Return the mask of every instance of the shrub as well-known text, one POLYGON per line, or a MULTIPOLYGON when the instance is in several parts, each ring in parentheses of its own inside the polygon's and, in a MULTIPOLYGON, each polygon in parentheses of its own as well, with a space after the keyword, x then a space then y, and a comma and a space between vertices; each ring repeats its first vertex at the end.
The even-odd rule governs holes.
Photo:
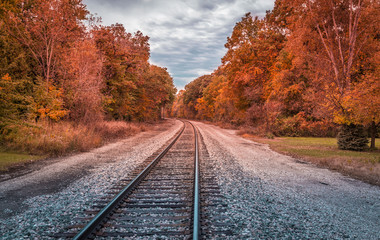
POLYGON ((97 123, 96 123, 94 127, 94 131, 97 133, 104 139, 110 140, 113 139, 121 138, 135 134, 141 131, 144 131, 143 127, 135 123, 129 123, 122 121, 105 121, 97 123))
POLYGON ((267 134, 265 135, 267 139, 274 139, 274 135, 272 133, 268 132, 269 133, 265 133, 267 134))
POLYGON ((362 151, 368 148, 368 141, 367 136, 364 130, 364 127, 361 125, 349 124, 351 125, 342 125, 337 137, 338 148, 344 150, 362 151))
POLYGON ((272 128, 274 135, 279 136, 284 136, 297 137, 301 136, 306 137, 335 137, 337 133, 337 128, 335 124, 325 119, 309 119, 305 113, 301 112, 296 115, 283 118, 278 118, 272 128))

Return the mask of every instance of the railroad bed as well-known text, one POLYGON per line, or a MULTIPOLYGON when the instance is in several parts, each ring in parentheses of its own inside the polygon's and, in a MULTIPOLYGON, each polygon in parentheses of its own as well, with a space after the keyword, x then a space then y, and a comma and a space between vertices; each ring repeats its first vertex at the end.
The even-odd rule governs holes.
POLYGON ((208 157, 208 151, 202 143, 202 138, 195 127, 189 122, 185 122, 182 130, 164 145, 161 149, 138 166, 131 176, 125 179, 121 179, 117 185, 110 189, 106 197, 94 200, 93 208, 85 211, 85 217, 76 218, 73 225, 68 227, 66 232, 58 233, 53 237, 60 238, 89 239, 121 239, 130 238, 173 239, 224 238, 232 235, 232 225, 225 213, 227 206, 224 202, 212 166, 212 162, 208 157))

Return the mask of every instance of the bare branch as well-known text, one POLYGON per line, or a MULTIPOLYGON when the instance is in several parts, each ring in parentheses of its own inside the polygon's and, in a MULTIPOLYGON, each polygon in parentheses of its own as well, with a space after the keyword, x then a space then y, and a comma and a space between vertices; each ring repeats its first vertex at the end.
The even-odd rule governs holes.
MULTIPOLYGON (((338 85, 339 89, 341 89, 341 85, 339 79, 339 71, 337 67, 333 53, 327 45, 320 28, 318 24, 317 27, 317 28, 319 35, 324 47, 325 47, 325 50, 330 59, 333 66, 333 68, 335 75, 335 80, 338 85)), ((326 34, 327 36, 326 28, 325 30, 326 34)))
MULTIPOLYGON (((346 70, 345 64, 341 42, 340 35, 338 31, 338 27, 336 23, 335 16, 335 12, 333 6, 332 9, 332 16, 334 27, 335 32, 337 40, 338 40, 338 50, 340 55, 341 61, 341 63, 343 67, 343 73, 345 76, 346 70)), ((332 1, 331 4, 332 6, 332 1)))

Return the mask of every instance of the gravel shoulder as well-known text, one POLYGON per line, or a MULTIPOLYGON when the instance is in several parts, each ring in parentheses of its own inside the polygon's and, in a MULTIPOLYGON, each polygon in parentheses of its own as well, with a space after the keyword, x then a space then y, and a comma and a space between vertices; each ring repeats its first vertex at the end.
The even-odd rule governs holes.
POLYGON ((236 135, 234 130, 228 130, 198 122, 194 122, 199 129, 209 154, 210 159, 219 159, 215 163, 219 183, 228 202, 229 216, 235 224, 234 233, 238 238, 251 239, 380 239, 380 187, 367 184, 328 170, 319 168, 314 165, 305 163, 294 158, 271 151, 268 145, 254 142, 236 135))
MULTIPOLYGON (((66 188, 73 185, 83 189, 83 184, 90 188, 92 183, 96 186, 97 177, 101 174, 106 174, 109 170, 110 178, 115 179, 120 175, 126 174, 147 157, 163 145, 182 125, 181 121, 171 120, 167 120, 155 126, 150 130, 104 146, 91 151, 71 156, 44 160, 31 165, 26 169, 22 169, 20 174, 15 173, 13 178, 0 182, 0 219, 5 220, 15 215, 19 215, 31 208, 31 202, 35 199, 40 197, 55 198, 51 196, 62 194, 61 191, 66 191, 66 188), (111 173, 114 167, 116 173, 111 173)), ((85 189, 84 195, 87 194, 85 189)))

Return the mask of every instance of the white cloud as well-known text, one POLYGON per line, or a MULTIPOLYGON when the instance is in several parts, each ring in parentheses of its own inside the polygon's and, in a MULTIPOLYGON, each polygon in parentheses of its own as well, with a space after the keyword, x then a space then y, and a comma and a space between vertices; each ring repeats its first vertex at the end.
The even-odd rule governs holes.
POLYGON ((135 32, 139 30, 150 37, 151 53, 151 63, 167 68, 179 89, 183 89, 185 84, 204 74, 210 73, 216 69, 226 51, 224 45, 236 22, 248 12, 252 12, 253 15, 264 16, 266 10, 273 8, 274 0, 195 0, 189 1, 167 0, 145 0, 141 1, 129 0, 113 0, 109 1, 99 0, 83 0, 90 11, 102 17, 104 24, 109 25, 117 22, 122 23, 128 32, 135 32))

